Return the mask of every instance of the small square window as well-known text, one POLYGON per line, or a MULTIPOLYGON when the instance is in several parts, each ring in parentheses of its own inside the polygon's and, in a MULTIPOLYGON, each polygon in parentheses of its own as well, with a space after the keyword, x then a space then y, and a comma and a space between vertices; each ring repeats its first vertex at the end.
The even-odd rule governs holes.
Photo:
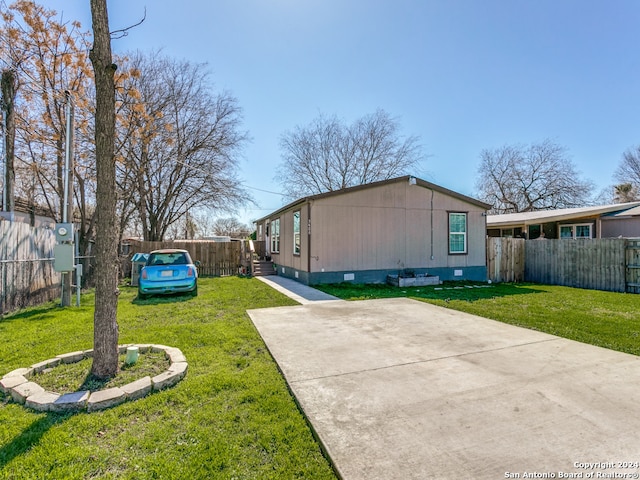
POLYGON ((573 227, 571 226, 561 226, 560 229, 560 238, 564 239, 565 238, 573 238, 573 227))
POLYGON ((591 238, 591 232, 590 225, 577 225, 575 228, 575 234, 576 238, 591 238))

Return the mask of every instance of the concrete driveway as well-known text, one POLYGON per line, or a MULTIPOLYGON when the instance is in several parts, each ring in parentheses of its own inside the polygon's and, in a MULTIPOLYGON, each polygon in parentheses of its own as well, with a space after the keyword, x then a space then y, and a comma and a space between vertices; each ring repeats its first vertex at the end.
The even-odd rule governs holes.
POLYGON ((262 336, 342 479, 373 479, 621 478, 639 478, 640 467, 640 358, 501 323, 408 299, 391 299, 353 302, 335 301, 249 311, 249 315, 262 336))

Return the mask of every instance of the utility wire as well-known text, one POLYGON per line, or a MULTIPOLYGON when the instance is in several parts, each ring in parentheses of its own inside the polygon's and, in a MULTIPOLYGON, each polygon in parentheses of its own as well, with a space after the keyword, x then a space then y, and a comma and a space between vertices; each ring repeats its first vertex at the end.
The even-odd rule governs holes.
MULTIPOLYGON (((262 192, 281 196, 286 198, 286 194, 285 194, 279 192, 275 192, 250 186, 243 182, 238 182, 243 186, 248 189, 262 192)), ((205 169, 191 165, 187 163, 177 159, 174 160, 174 161, 190 169, 199 171, 206 174, 210 174, 205 169)))

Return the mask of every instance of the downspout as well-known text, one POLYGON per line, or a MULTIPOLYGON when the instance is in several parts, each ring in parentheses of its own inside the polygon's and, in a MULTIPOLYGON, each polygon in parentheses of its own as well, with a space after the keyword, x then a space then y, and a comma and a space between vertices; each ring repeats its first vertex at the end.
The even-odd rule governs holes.
POLYGON ((434 258, 434 232, 433 221, 434 203, 433 205, 434 199, 434 191, 435 190, 431 189, 430 213, 430 247, 431 253, 430 258, 433 262, 434 258))
POLYGON ((311 271, 311 203, 307 201, 307 236, 308 234, 307 243, 307 268, 308 276, 310 279, 311 271))

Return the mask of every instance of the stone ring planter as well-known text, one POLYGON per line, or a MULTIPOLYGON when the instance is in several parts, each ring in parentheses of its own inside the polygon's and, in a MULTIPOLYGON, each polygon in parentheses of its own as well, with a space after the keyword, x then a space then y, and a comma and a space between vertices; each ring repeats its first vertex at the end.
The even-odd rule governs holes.
POLYGON ((118 346, 120 355, 126 353, 128 347, 137 347, 140 354, 151 352, 164 352, 170 363, 168 370, 152 378, 147 376, 126 385, 92 392, 88 391, 81 391, 63 394, 49 392, 30 379, 34 374, 39 373, 48 368, 52 368, 62 363, 75 363, 93 356, 93 350, 81 351, 59 355, 54 358, 35 364, 30 367, 17 369, 3 376, 0 382, 0 389, 5 395, 10 395, 14 402, 22 404, 31 409, 42 412, 74 412, 83 411, 92 412, 118 405, 126 401, 139 399, 152 392, 173 386, 183 379, 186 374, 188 365, 185 357, 178 348, 161 345, 145 344, 131 344, 118 346))

